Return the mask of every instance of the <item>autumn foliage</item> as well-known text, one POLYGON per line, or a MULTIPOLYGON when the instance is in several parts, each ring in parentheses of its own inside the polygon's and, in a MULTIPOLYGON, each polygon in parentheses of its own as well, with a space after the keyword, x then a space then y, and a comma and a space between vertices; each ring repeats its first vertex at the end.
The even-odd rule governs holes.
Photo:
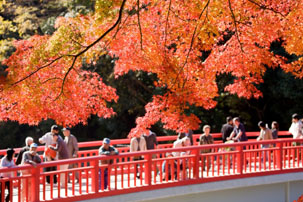
POLYGON ((81 68, 82 62, 93 63, 100 55, 107 54, 120 58, 116 63, 114 72, 117 79, 130 71, 144 71, 156 74, 159 80, 153 85, 166 90, 164 94, 153 95, 152 101, 146 105, 146 115, 137 119, 137 127, 132 130, 130 136, 139 135, 160 120, 165 128, 179 131, 187 131, 188 128, 196 129, 201 121, 193 114, 189 115, 184 112, 192 105, 209 109, 215 107, 216 103, 214 100, 218 95, 216 79, 219 74, 231 74, 234 78, 232 83, 224 88, 228 92, 246 98, 257 98, 263 95, 258 89, 258 84, 262 83, 266 68, 280 68, 302 79, 302 62, 303 4, 301 0, 171 0, 164 1, 152 0, 116 0, 110 1, 96 0, 95 12, 85 16, 81 15, 74 18, 58 18, 56 24, 57 31, 51 36, 34 36, 27 40, 15 42, 17 51, 4 62, 7 67, 8 76, 2 82, 0 118, 14 120, 24 123, 36 124, 43 119, 51 118, 64 125, 74 125, 80 122, 85 123, 90 114, 96 114, 101 117, 109 117, 115 114, 113 110, 107 107, 107 102, 118 102, 118 96, 113 88, 104 84, 100 76, 93 72, 86 71, 81 68), (284 58, 271 52, 270 46, 272 42, 277 40, 283 42, 283 46, 288 53, 298 55, 298 59, 290 63, 284 58), (209 56, 202 60, 206 52, 210 52, 209 56))

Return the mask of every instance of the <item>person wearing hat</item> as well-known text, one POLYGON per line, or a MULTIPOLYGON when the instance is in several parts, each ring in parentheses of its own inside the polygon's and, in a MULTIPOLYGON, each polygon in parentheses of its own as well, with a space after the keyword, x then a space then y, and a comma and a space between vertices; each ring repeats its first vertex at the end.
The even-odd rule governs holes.
MULTIPOLYGON (((70 130, 72 130, 68 127, 62 129, 63 135, 65 136, 64 141, 66 143, 68 152, 68 157, 71 158, 77 158, 78 156, 78 142, 76 137, 72 134, 71 134, 70 130)), ((78 164, 76 163, 74 164, 69 164, 69 169, 76 168, 78 167, 78 164)), ((77 183, 79 180, 79 172, 75 172, 75 179, 77 183)), ((68 175, 68 182, 70 182, 70 175, 68 175)))
MULTIPOLYGON (((36 143, 32 143, 30 146, 30 150, 23 153, 23 155, 21 165, 31 165, 35 167, 36 167, 37 164, 41 163, 41 159, 37 153, 37 149, 38 145, 36 143)), ((32 196, 30 193, 30 192, 32 188, 32 181, 30 180, 27 181, 24 179, 23 178, 21 182, 22 186, 21 197, 21 201, 26 201, 32 201, 32 196), (28 195, 28 199, 26 200, 26 189, 28 190, 27 197, 28 195), (26 188, 26 186, 29 188, 27 189, 26 188)), ((22 175, 25 175, 30 174, 30 170, 22 170, 22 175)))
MULTIPOLYGON (((45 162, 50 161, 56 160, 56 157, 54 158, 49 155, 48 156, 49 152, 46 152, 48 149, 50 145, 55 145, 56 143, 53 139, 53 134, 57 134, 59 133, 59 129, 57 125, 52 125, 51 127, 51 131, 47 133, 40 138, 39 137, 39 141, 41 144, 45 144, 45 151, 43 155, 44 160, 45 162)), ((56 171, 57 169, 57 167, 55 166, 53 167, 47 167, 43 169, 45 171, 43 172, 56 171)), ((52 175, 54 176, 53 181, 56 185, 57 181, 57 177, 56 175, 52 175)), ((47 183, 50 183, 50 176, 46 176, 46 179, 47 183)))
MULTIPOLYGON (((99 155, 108 155, 106 156, 113 155, 117 155, 119 154, 118 150, 114 147, 110 145, 110 139, 108 138, 104 138, 103 140, 103 144, 99 149, 99 155)), ((108 184, 108 170, 107 166, 104 170, 103 178, 104 180, 104 189, 106 189, 108 184)), ((102 165, 107 164, 112 164, 113 162, 113 160, 111 159, 109 160, 101 160, 101 163, 102 165)), ((99 173, 99 189, 101 189, 101 180, 102 172, 100 168, 99 173)))
MULTIPOLYGON (((13 156, 15 152, 14 149, 10 148, 8 148, 6 152, 6 154, 1 160, 0 164, 0 168, 11 168, 15 167, 15 162, 14 164, 13 156)), ((1 192, 2 188, 0 190, 0 197, 2 200, 2 194, 5 194, 5 189, 9 190, 8 191, 8 195, 5 197, 5 201, 7 202, 10 201, 10 196, 12 188, 11 189, 12 183, 9 181, 5 181, 5 184, 4 193, 1 192)), ((14 177, 14 172, 3 172, 5 173, 1 173, 0 176, 2 178, 9 178, 14 177)), ((2 185, 0 182, 0 187, 2 187, 2 185)))

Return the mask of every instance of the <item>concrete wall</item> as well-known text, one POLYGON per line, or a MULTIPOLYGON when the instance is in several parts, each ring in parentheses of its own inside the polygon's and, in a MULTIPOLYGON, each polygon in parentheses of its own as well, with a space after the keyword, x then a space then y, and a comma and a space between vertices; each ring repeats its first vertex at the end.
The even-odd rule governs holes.
POLYGON ((141 192, 101 198, 90 200, 87 202, 112 201, 118 202, 131 201, 140 201, 175 202, 183 201, 190 202, 221 202, 219 201, 230 202, 293 202, 293 200, 297 200, 299 196, 303 194, 303 173, 295 173, 276 175, 260 177, 246 178, 234 180, 230 180, 207 183, 202 184, 182 186, 141 192))

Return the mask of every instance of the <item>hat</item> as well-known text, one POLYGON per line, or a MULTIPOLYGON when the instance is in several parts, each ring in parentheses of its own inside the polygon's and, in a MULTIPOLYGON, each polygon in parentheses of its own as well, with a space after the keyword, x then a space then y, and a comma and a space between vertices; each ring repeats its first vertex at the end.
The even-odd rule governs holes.
POLYGON ((70 131, 71 129, 68 127, 66 127, 62 129, 62 131, 66 131, 66 130, 70 131))
POLYGON ((103 143, 108 144, 110 144, 110 139, 108 138, 104 138, 103 141, 103 143))
POLYGON ((59 130, 58 126, 56 125, 52 125, 51 128, 51 130, 59 130))
POLYGON ((32 143, 30 146, 30 148, 37 148, 39 146, 35 143, 32 143))

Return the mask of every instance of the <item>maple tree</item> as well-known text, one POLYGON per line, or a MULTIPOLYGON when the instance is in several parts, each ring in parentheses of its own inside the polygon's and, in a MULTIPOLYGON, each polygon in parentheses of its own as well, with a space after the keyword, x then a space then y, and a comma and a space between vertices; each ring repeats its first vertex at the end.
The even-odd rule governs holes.
POLYGON ((143 71, 157 74, 158 81, 153 84, 157 87, 165 89, 164 93, 153 95, 152 101, 146 105, 146 115, 137 118, 137 127, 131 131, 130 136, 139 135, 160 120, 167 129, 183 132, 190 128, 195 130, 201 122, 195 115, 185 113, 193 105, 207 109, 215 107, 214 97, 218 97, 217 76, 221 74, 231 74, 234 78, 233 83, 225 87, 225 91, 247 98, 257 98, 263 95, 256 85, 263 83, 263 76, 267 67, 275 68, 280 66, 285 72, 289 72, 302 79, 302 28, 302 1, 278 0, 171 0, 164 1, 154 0, 115 0, 111 1, 97 0, 94 13, 69 18, 59 17, 56 22, 56 31, 50 36, 34 36, 27 40, 15 42, 16 52, 2 64, 8 65, 7 76, 1 78, 0 105, 1 109, 0 116, 2 120, 15 120, 21 123, 37 124, 40 120, 51 118, 63 125, 74 125, 79 122, 85 123, 90 114, 96 114, 101 117, 109 117, 115 114, 113 110, 107 107, 107 102, 118 101, 118 96, 113 88, 104 84, 99 74, 82 69, 82 62, 94 63, 99 56, 106 54, 120 58, 115 62, 115 75, 117 79, 130 71, 143 71), (271 42, 282 41, 287 53, 299 56, 297 60, 289 62, 284 58, 271 52, 270 48, 271 42), (209 56, 203 59, 205 52, 210 52, 209 56))

